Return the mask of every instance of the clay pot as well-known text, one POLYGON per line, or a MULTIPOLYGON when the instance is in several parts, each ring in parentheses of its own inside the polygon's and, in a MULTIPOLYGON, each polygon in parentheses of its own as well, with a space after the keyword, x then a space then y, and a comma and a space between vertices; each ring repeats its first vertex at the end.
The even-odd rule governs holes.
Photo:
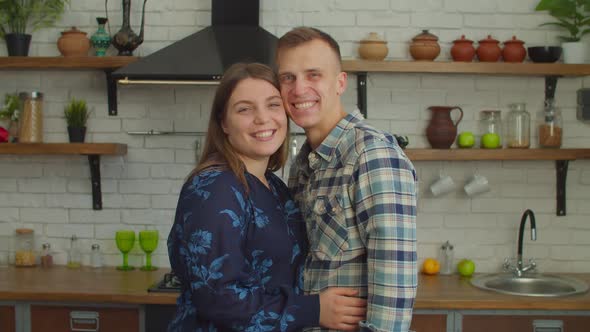
POLYGON ((492 38, 489 34, 487 38, 479 41, 479 45, 476 52, 478 57, 479 61, 486 62, 495 62, 499 60, 501 56, 502 51, 498 44, 500 44, 498 40, 492 38))
POLYGON ((504 41, 504 47, 502 50, 502 57, 505 62, 523 62, 526 56, 526 50, 524 46, 524 42, 522 40, 518 40, 514 35, 511 40, 504 41))
POLYGON ((471 62, 476 52, 473 45, 473 41, 465 38, 465 35, 462 35, 460 39, 453 41, 453 45, 451 49, 451 55, 454 61, 471 62))
POLYGON ((432 106, 427 109, 431 110, 431 118, 428 126, 426 132, 427 139, 431 146, 436 149, 447 149, 451 147, 457 135, 457 127, 463 116, 463 112, 461 108, 456 106, 455 107, 441 106, 432 106), (451 118, 451 111, 457 108, 460 112, 460 117, 454 124, 451 118))
POLYGON ((380 38, 377 33, 371 32, 368 37, 360 41, 360 45, 358 49, 359 54, 362 59, 378 61, 382 60, 386 57, 388 53, 388 49, 386 41, 380 38))
POLYGON ((58 39, 57 44, 59 50, 63 56, 87 56, 90 48, 90 40, 86 37, 87 33, 79 30, 75 27, 73 27, 69 30, 61 32, 61 37, 58 39))
POLYGON ((421 61, 433 61, 440 53, 440 47, 438 43, 438 37, 428 32, 428 30, 423 30, 422 33, 414 37, 410 46, 410 53, 413 59, 421 61))

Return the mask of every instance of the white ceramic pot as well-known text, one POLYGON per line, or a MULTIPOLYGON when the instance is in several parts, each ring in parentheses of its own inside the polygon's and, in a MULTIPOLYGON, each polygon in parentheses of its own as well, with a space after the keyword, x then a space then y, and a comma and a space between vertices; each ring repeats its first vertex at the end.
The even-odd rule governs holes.
POLYGON ((581 42, 565 42, 567 43, 562 43, 564 63, 569 64, 579 64, 586 63, 586 59, 588 58, 588 44, 581 42))

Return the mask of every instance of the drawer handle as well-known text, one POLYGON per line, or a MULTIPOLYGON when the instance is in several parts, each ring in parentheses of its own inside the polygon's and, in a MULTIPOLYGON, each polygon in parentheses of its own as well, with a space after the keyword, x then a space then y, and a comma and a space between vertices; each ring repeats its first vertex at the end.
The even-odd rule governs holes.
POLYGON ((563 332, 563 321, 559 320, 534 320, 533 323, 533 331, 536 332, 563 332))
POLYGON ((70 328, 72 332, 99 332, 99 312, 81 311, 71 311, 70 314, 70 328), (89 325, 94 325, 94 328, 80 328, 75 326, 80 324, 89 325))

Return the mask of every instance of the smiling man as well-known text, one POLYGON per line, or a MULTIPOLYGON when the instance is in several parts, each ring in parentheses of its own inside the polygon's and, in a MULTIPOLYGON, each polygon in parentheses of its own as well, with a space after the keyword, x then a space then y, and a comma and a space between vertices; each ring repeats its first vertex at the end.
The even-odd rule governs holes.
POLYGON ((292 30, 278 40, 277 60, 282 96, 287 111, 292 120, 306 131, 307 140, 290 171, 289 185, 304 215, 310 246, 310 252, 305 262, 304 289, 309 294, 315 294, 329 287, 350 287, 358 290, 360 295, 368 300, 366 321, 361 322, 361 331, 409 331, 417 284, 416 241, 416 171, 392 135, 368 126, 358 110, 348 114, 343 108, 341 97, 347 86, 347 74, 342 71, 339 46, 332 37, 315 28, 301 27, 292 30))

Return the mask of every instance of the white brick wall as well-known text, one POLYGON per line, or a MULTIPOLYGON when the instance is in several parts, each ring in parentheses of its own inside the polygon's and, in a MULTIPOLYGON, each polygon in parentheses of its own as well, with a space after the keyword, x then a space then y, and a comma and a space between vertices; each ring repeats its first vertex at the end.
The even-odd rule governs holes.
MULTIPOLYGON (((70 235, 74 233, 80 238, 84 262, 88 264, 91 243, 100 243, 107 265, 119 265, 121 258, 113 240, 115 230, 155 228, 161 231, 161 242, 155 257, 155 264, 168 266, 165 241, 173 218, 180 185, 195 163, 195 141, 203 138, 188 136, 144 137, 127 135, 127 131, 161 130, 205 131, 214 87, 121 87, 119 93, 119 116, 108 117, 104 74, 99 71, 66 71, 2 70, 0 74, 0 96, 7 92, 37 90, 45 92, 45 141, 59 142, 67 140, 62 116, 64 104, 72 97, 87 99, 92 111, 87 138, 91 142, 120 142, 128 145, 127 156, 101 158, 103 211, 92 211, 89 172, 86 158, 74 156, 0 156, 0 236, 12 235, 16 227, 33 227, 38 237, 37 245, 49 241, 57 253, 56 262, 65 264, 70 235)), ((480 271, 496 271, 505 257, 515 255, 516 233, 521 214, 528 207, 537 213, 538 238, 535 243, 525 236, 525 255, 536 257, 543 271, 590 272, 590 161, 571 161, 567 182, 567 217, 555 217, 555 164, 549 161, 529 162, 433 162, 416 162, 420 183, 418 233, 420 258, 436 255, 441 244, 448 239, 455 245, 455 259, 474 258, 480 271), (470 199, 461 188, 476 171, 489 179, 492 191, 470 199), (436 199, 429 192, 429 186, 441 170, 455 179, 457 190, 436 199)), ((438 60, 449 60, 452 41, 463 34, 476 41, 490 34, 502 42, 515 35, 530 45, 555 43, 561 32, 537 25, 549 20, 547 14, 533 11, 538 0, 376 0, 361 2, 353 0, 261 0, 261 24, 270 31, 280 35, 295 26, 306 24, 319 27, 330 33, 340 42, 344 58, 357 58, 358 41, 374 30, 389 42, 389 59, 408 59, 409 40, 425 28, 439 36, 442 50, 438 60)), ((544 78, 500 77, 469 75, 369 74, 369 122, 380 128, 410 137, 412 147, 428 147, 424 134, 430 114, 426 107, 434 105, 458 105, 465 113, 458 130, 477 131, 478 112, 483 109, 501 109, 505 118, 508 102, 525 101, 534 121, 542 105, 544 78)), ((210 24, 210 0, 178 0, 147 3, 145 43, 136 51, 136 55, 147 55, 210 24)), ((58 56, 56 42, 60 32, 74 24, 91 35, 96 29, 95 17, 103 15, 103 3, 87 0, 74 2, 57 27, 34 32, 31 56, 58 56)), ((575 118, 575 90, 589 84, 590 78, 563 78, 558 83, 557 100, 564 113, 565 147, 589 147, 590 127, 575 118)), ((120 3, 109 1, 110 32, 115 33, 121 24, 120 3)), ((350 75, 349 89, 343 97, 350 110, 356 103, 356 76, 350 75)), ((141 1, 133 2, 132 27, 138 33, 141 1)), ((136 266, 142 263, 141 250, 134 248, 130 262, 136 266)), ((5 47, 0 44, 0 56, 6 55, 5 47)))

